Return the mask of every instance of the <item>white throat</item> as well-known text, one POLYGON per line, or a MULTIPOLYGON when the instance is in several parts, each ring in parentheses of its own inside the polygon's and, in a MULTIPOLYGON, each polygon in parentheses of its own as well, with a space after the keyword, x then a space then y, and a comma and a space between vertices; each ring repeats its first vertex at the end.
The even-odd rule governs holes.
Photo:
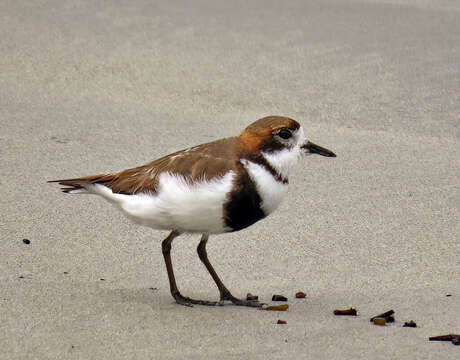
POLYGON ((269 152, 261 152, 262 155, 267 161, 278 173, 281 177, 287 179, 292 170, 296 165, 300 159, 304 151, 301 149, 301 145, 305 143, 306 139, 302 127, 300 127, 295 136, 296 137, 294 146, 290 148, 285 148, 279 151, 269 152))
POLYGON ((279 205, 285 196, 288 187, 287 183, 277 180, 264 166, 242 158, 241 162, 247 170, 250 177, 254 182, 258 193, 262 200, 261 207, 266 216, 274 211, 279 205))

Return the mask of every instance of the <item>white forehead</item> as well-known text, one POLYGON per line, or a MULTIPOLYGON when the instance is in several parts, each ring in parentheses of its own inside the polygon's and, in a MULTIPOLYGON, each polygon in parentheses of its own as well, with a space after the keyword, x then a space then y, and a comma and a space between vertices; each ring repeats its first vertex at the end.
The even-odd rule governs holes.
POLYGON ((296 146, 300 146, 304 144, 306 141, 306 139, 303 128, 301 125, 294 134, 294 136, 296 140, 296 146))

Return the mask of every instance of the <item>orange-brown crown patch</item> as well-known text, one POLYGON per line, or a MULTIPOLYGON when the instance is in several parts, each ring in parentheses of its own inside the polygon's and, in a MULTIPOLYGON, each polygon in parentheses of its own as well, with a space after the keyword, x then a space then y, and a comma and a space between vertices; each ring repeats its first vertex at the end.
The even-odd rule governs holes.
POLYGON ((262 144, 271 138, 271 134, 275 131, 282 128, 287 128, 295 130, 301 126, 296 121, 288 117, 276 116, 267 116, 256 121, 247 127, 238 137, 241 145, 246 150, 252 152, 257 152, 262 146, 262 144))

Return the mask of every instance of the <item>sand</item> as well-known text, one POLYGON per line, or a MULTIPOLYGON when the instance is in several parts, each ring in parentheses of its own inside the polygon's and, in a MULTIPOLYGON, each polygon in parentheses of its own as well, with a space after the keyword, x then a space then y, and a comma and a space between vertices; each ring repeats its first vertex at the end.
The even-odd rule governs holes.
MULTIPOLYGON (((106 1, 3 1, 0 5, 0 186, 0 359, 459 359, 460 348, 449 343, 428 342, 429 336, 460 332, 460 16, 459 1, 250 1, 106 1), (187 308, 173 303, 159 244, 166 233, 133 225, 110 205, 97 197, 65 195, 45 180, 113 171, 135 166, 176 150, 238 133, 252 121, 269 114, 291 116, 303 124, 309 139, 336 152, 338 158, 309 157, 298 167, 285 202, 272 216, 241 232, 210 237, 209 256, 224 281, 236 297, 251 292, 269 304, 273 293, 289 297, 289 311, 281 313, 232 306, 187 308), (396 323, 383 327, 371 325, 368 318, 394 308, 396 323), (358 317, 335 317, 333 309, 357 307, 358 317), (409 319, 417 322, 418 329, 401 327, 409 319), (308 293, 305 299, 293 298, 299 289, 308 293), (287 325, 276 325, 278 319, 287 320, 287 325)), ((194 252, 200 236, 185 235, 173 242, 173 256, 179 288, 186 295, 216 300, 218 291, 194 252)))

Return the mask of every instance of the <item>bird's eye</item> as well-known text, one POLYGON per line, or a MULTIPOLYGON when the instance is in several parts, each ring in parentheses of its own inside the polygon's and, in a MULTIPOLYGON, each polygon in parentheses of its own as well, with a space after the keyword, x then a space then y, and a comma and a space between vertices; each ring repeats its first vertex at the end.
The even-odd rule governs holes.
POLYGON ((281 129, 278 133, 279 136, 283 139, 288 139, 292 137, 292 132, 290 130, 286 129, 281 129))

